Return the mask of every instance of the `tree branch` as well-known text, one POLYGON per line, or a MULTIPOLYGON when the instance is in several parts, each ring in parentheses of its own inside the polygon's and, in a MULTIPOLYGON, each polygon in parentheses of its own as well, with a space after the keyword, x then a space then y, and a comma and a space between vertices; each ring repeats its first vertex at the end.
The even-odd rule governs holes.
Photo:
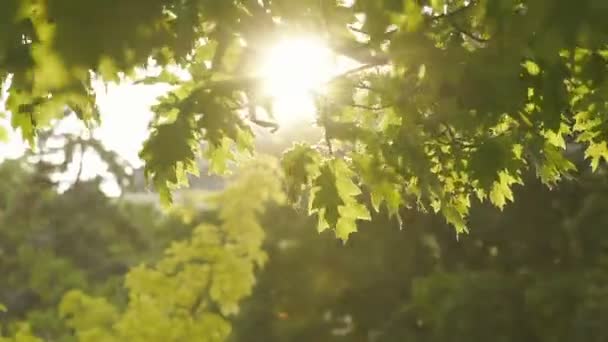
MULTIPOLYGON (((456 16, 477 5, 477 1, 470 1, 468 5, 462 6, 450 12, 427 16, 426 18, 431 21, 438 21, 456 16)), ((385 38, 388 39, 392 35, 399 31, 398 27, 385 32, 385 38)), ((349 29, 355 32, 363 34, 370 36, 368 32, 349 26, 349 29)), ((472 37, 476 40, 480 38, 472 37)))
POLYGON ((192 318, 196 318, 197 313, 199 309, 204 302, 207 296, 208 296, 208 292, 211 286, 211 279, 209 279, 207 283, 203 289, 198 293, 194 301, 190 307, 189 311, 190 315, 192 318))
POLYGON ((366 90, 371 92, 378 93, 382 94, 382 91, 380 89, 374 88, 365 84, 359 83, 359 84, 352 86, 356 89, 366 90))
POLYGON ((78 167, 77 173, 74 181, 72 185, 72 187, 73 187, 77 186, 80 182, 82 176, 82 172, 84 167, 84 155, 86 151, 86 149, 82 141, 80 141, 80 153, 78 167))
POLYGON ((346 71, 339 75, 335 76, 325 83, 329 84, 348 77, 355 74, 365 71, 372 68, 381 66, 386 65, 388 65, 388 61, 379 61, 376 63, 364 64, 355 68, 346 71))
POLYGON ((443 121, 441 124, 445 129, 443 132, 448 139, 450 144, 457 146, 462 149, 469 148, 473 148, 476 146, 475 145, 467 141, 465 141, 458 137, 456 133, 452 127, 443 121))
POLYGON ((480 44, 484 44, 488 42, 489 40, 487 39, 475 36, 474 34, 463 29, 458 25, 454 23, 450 22, 451 26, 459 33, 471 39, 480 44))
POLYGON ((378 54, 373 54, 368 44, 356 41, 346 40, 340 40, 342 41, 330 42, 329 48, 339 54, 350 58, 362 64, 386 64, 389 60, 388 56, 382 53, 378 54))
POLYGON ((349 105, 350 107, 357 108, 374 111, 379 111, 392 107, 393 105, 372 106, 370 106, 359 104, 354 103, 349 105))

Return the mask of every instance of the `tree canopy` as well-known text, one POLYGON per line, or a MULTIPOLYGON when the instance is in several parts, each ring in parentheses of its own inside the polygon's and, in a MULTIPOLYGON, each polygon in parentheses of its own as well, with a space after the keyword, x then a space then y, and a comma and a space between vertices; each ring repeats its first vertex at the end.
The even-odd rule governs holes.
POLYGON ((140 154, 146 164, 146 175, 165 202, 170 202, 172 189, 187 184, 187 173, 197 173, 195 159, 201 154, 212 162, 211 171, 225 172, 229 163, 253 149, 254 126, 270 124, 259 120, 261 108, 272 114, 268 99, 260 91, 260 78, 254 71, 264 49, 279 38, 306 34, 318 36, 338 55, 354 60, 359 66, 328 81, 326 89, 316 93, 317 123, 325 132, 325 140, 316 145, 299 144, 286 151, 282 158, 286 191, 294 204, 306 199, 309 212, 318 216, 318 230, 331 229, 344 241, 356 228, 355 221, 370 219, 370 211, 383 207, 393 216, 410 207, 438 212, 459 232, 467 231, 466 221, 472 200, 489 201, 500 208, 513 199, 512 186, 522 183, 522 174, 531 169, 549 187, 575 172, 575 166, 567 157, 568 148, 583 148, 593 170, 608 158, 605 77, 608 54, 608 4, 601 0, 383 0, 329 1, 307 0, 137 0, 129 1, 5 0, 0 15, 0 77, 8 93, 7 106, 13 124, 32 144, 37 131, 72 111, 90 125, 99 120, 92 83, 95 79, 105 82, 137 77, 136 70, 153 62, 164 69, 156 76, 139 80, 148 83, 169 83, 175 87, 155 105, 151 133, 140 154), (186 78, 174 74, 175 66, 190 72, 186 78))

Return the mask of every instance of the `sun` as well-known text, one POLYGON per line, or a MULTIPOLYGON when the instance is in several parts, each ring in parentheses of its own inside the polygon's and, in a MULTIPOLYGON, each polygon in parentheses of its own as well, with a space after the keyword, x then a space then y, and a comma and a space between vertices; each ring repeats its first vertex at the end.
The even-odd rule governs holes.
POLYGON ((273 113, 277 122, 281 125, 287 125, 302 122, 313 122, 315 117, 314 92, 322 91, 323 85, 336 73, 337 65, 331 50, 326 47, 320 39, 305 37, 287 39, 280 41, 263 54, 258 73, 264 80, 264 93, 273 98, 273 113))
MULTIPOLYGON (((279 124, 286 134, 276 134, 282 138, 293 138, 294 131, 310 132, 315 127, 316 109, 314 98, 314 93, 323 93, 324 85, 335 76, 353 67, 353 63, 335 54, 318 37, 290 37, 279 41, 261 53, 256 73, 263 79, 263 87, 261 91, 272 98, 274 120, 279 124)), ((149 133, 148 124, 153 116, 149 107, 157 102, 157 97, 165 93, 171 88, 167 85, 144 85, 128 82, 104 84, 99 80, 93 84, 97 95, 97 102, 103 119, 101 125, 92 132, 94 137, 102 141, 106 148, 116 152, 135 167, 141 166, 142 162, 139 158, 138 153, 143 142, 149 133)), ((21 138, 10 136, 11 144, 0 146, 0 160, 7 157, 14 157, 22 155, 26 147, 21 138)), ((83 173, 84 178, 107 173, 105 164, 89 155, 85 155, 87 169, 83 173)), ((71 127, 68 121, 65 127, 67 131, 76 132, 82 129, 80 122, 76 120, 71 127)), ((113 195, 119 194, 117 188, 113 184, 107 193, 113 195)), ((8 126, 6 119, 0 119, 0 125, 8 126)), ((4 96, 0 96, 0 111, 2 106, 4 96)))

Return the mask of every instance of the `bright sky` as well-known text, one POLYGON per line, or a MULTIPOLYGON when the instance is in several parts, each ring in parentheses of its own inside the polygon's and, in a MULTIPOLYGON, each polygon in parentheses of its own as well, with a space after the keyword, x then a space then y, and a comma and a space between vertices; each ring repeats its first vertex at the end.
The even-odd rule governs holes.
MULTIPOLYGON (((281 41, 267 52, 259 69, 260 75, 266 79, 265 89, 274 99, 275 120, 283 127, 288 128, 302 124, 312 125, 315 118, 315 108, 311 90, 322 91, 323 84, 336 75, 356 66, 353 61, 337 58, 319 41, 313 38, 300 38, 281 41)), ((148 133, 147 127, 152 115, 150 108, 157 97, 168 90, 169 86, 157 85, 111 84, 106 87, 100 84, 97 88, 98 104, 101 112, 102 122, 101 126, 94 130, 93 134, 101 140, 107 148, 118 153, 135 167, 142 166, 137 154, 148 133)), ((22 154, 26 147, 18 135, 13 133, 8 143, 0 143, 0 159, 17 157, 22 154)), ((94 155, 84 156, 86 168, 83 174, 84 178, 106 173, 104 164, 94 155)), ((82 130, 81 123, 74 118, 70 118, 61 124, 61 129, 70 132, 82 130)), ((110 194, 116 194, 117 188, 113 186, 105 190, 110 194)), ((0 119, 0 125, 7 126, 6 119, 0 119)), ((1 106, 4 101, 0 101, 0 110, 1 106)))

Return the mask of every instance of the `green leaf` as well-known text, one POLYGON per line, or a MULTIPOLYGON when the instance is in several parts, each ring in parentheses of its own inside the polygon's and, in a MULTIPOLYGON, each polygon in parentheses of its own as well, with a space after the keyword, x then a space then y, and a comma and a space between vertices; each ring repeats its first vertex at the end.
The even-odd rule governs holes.
POLYGON ((424 20, 422 9, 415 1, 404 1, 405 5, 406 18, 405 23, 405 27, 406 31, 411 32, 417 31, 424 20))
POLYGON ((11 119, 11 123, 13 127, 20 130, 23 138, 25 140, 29 143, 30 146, 35 146, 35 140, 34 142, 35 134, 35 128, 33 124, 32 117, 32 112, 28 113, 13 113, 11 119))
POLYGON ((490 189, 500 176, 498 174, 500 170, 507 169, 517 156, 513 148, 512 142, 506 139, 495 138, 491 138, 481 142, 480 146, 472 153, 469 164, 473 178, 478 180, 482 189, 490 189))
POLYGON ((362 204, 356 203, 351 203, 353 204, 342 206, 339 209, 340 217, 336 226, 336 237, 340 239, 345 243, 348 239, 349 235, 357 231, 356 220, 371 220, 371 216, 368 209, 362 204))
POLYGON ((8 130, 4 127, 0 126, 0 143, 4 143, 8 142, 9 136, 8 134, 8 130))
POLYGON ((334 170, 329 162, 326 162, 320 169, 320 173, 313 183, 314 188, 311 193, 310 208, 310 213, 318 213, 320 222, 324 223, 319 226, 320 231, 326 227, 335 227, 339 218, 339 207, 344 204, 343 200, 337 186, 337 178, 334 170))
POLYGON ((511 187, 512 185, 521 182, 517 178, 510 175, 507 171, 503 170, 504 171, 499 172, 499 177, 498 181, 495 181, 489 195, 490 200, 494 205, 502 210, 508 201, 514 201, 513 194, 511 187))
POLYGON ((431 7, 432 7, 434 12, 441 12, 446 4, 445 5, 445 0, 431 0, 431 7))
POLYGON ((204 155, 209 161, 209 174, 226 175, 229 170, 228 166, 230 161, 234 160, 234 154, 231 148, 231 142, 228 138, 224 138, 219 146, 210 145, 205 152, 204 155))
POLYGON ((289 200, 295 203, 300 200, 303 189, 311 187, 311 181, 319 175, 319 169, 321 157, 318 151, 306 144, 295 144, 293 147, 284 153, 281 159, 281 164, 283 171, 287 188, 287 193, 289 200))
POLYGON ((443 215, 448 223, 455 227, 457 233, 464 233, 468 231, 467 229, 466 222, 464 218, 465 217, 456 207, 452 206, 446 206, 441 209, 443 215))
MULTIPOLYGON (((566 148, 566 143, 563 135, 568 133, 568 131, 564 132, 559 131, 557 132, 551 131, 547 131, 545 134, 548 143, 552 144, 554 146, 564 149, 566 148)), ((562 123, 562 127, 564 126, 562 123)))
POLYGON ((390 215, 396 215, 403 202, 401 191, 403 182, 394 170, 383 166, 381 162, 376 158, 369 154, 358 154, 353 157, 354 163, 357 168, 358 173, 361 177, 363 182, 370 191, 372 205, 375 211, 379 212, 381 206, 384 202, 390 215))
POLYGON ((145 173, 161 196, 161 201, 166 205, 171 204, 171 189, 187 184, 187 173, 197 173, 196 157, 199 153, 198 142, 196 132, 193 128, 193 120, 186 115, 180 113, 178 117, 174 122, 163 124, 153 127, 151 135, 145 143, 139 155, 146 162, 145 173), (171 140, 170 144, 166 143, 171 140))
POLYGON ((545 158, 541 165, 538 168, 537 172, 543 183, 549 186, 551 186, 558 182, 563 176, 570 177, 570 172, 576 171, 576 166, 564 156, 558 148, 548 143, 543 150, 545 158))
POLYGON ((528 60, 522 64, 523 66, 530 75, 535 76, 540 74, 541 70, 538 64, 537 65, 534 61, 528 60))
POLYGON ((142 79, 136 82, 136 84, 155 85, 162 84, 166 84, 175 85, 181 83, 182 79, 177 75, 165 69, 163 69, 159 75, 155 76, 149 76, 142 79))
POLYGON ((608 162, 608 147, 606 141, 603 141, 598 143, 591 143, 585 151, 585 158, 591 158, 591 163, 592 171, 596 171, 599 165, 601 159, 608 162))
POLYGON ((321 232, 329 228, 335 229, 335 235, 345 243, 349 235, 357 230, 356 223, 357 220, 370 220, 371 217, 368 209, 358 201, 356 197, 361 193, 360 187, 353 182, 354 173, 344 161, 337 159, 325 161, 319 170, 319 175, 314 179, 309 208, 310 214, 317 213, 319 221, 317 229, 321 232))

